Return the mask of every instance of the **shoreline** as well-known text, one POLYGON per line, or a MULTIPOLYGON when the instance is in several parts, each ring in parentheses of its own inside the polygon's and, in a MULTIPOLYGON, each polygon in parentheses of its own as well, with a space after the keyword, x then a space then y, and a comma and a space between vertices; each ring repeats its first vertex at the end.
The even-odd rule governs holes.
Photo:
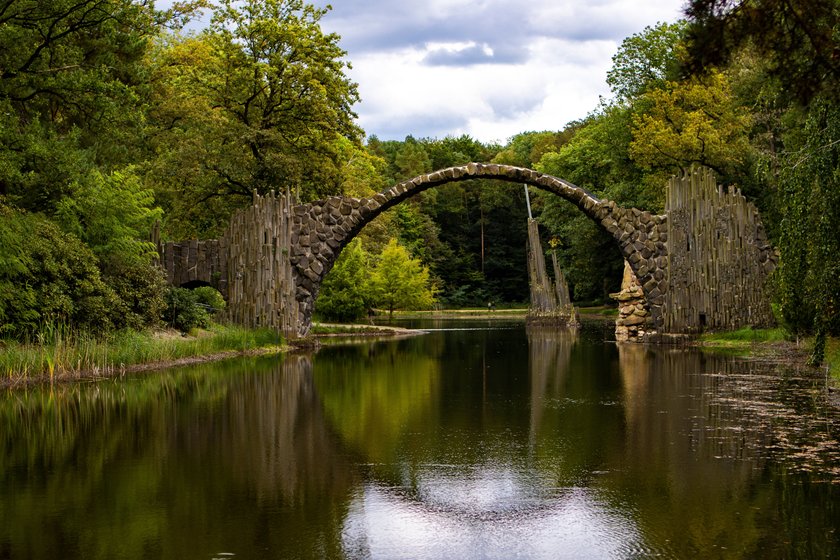
MULTIPOLYGON (((37 385, 88 382, 119 378, 127 375, 251 356, 303 353, 316 351, 322 345, 321 341, 333 341, 341 339, 357 339, 368 340, 379 337, 390 339, 411 337, 426 334, 424 330, 391 325, 339 323, 315 323, 309 336, 303 339, 269 344, 259 344, 251 348, 220 350, 203 352, 199 350, 196 354, 131 364, 110 364, 76 369, 54 368, 52 374, 47 370, 17 374, 10 370, 0 380, 0 388, 12 390, 37 385)), ((696 339, 687 344, 711 351, 737 353, 739 358, 796 367, 811 367, 805 365, 809 352, 807 344, 788 341, 734 340, 717 340, 707 341, 696 339)), ((497 320, 524 319, 524 310, 514 310, 489 312, 478 309, 402 313, 395 317, 401 319, 442 319, 497 320)), ((837 378, 836 366, 827 355, 825 363, 817 369, 826 371, 827 382, 832 392, 840 391, 840 382, 837 378)), ((580 314, 591 320, 609 320, 609 316, 597 312, 580 314)), ((203 332, 192 336, 192 340, 222 335, 203 332)), ((165 336, 158 332, 144 335, 150 339, 165 336)))

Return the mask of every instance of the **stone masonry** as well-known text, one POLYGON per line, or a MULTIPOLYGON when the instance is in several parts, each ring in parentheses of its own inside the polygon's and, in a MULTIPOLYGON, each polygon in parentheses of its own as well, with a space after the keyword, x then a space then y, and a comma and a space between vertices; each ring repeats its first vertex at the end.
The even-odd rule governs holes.
POLYGON ((622 208, 611 201, 599 199, 587 191, 561 179, 528 169, 503 165, 471 163, 463 166, 452 167, 403 182, 370 198, 332 197, 324 200, 294 206, 290 261, 297 276, 297 301, 302 322, 299 334, 304 335, 308 332, 315 300, 322 280, 332 267, 340 251, 368 223, 384 211, 427 189, 454 182, 475 179, 491 179, 529 185, 557 195, 571 202, 612 236, 641 283, 650 312, 649 320, 651 329, 659 328, 662 323, 661 309, 664 302, 667 258, 667 228, 664 217, 635 209, 622 208))
MULTIPOLYGON (((667 328, 664 311, 669 287, 669 225, 667 216, 619 206, 615 202, 598 198, 588 191, 558 178, 528 169, 504 165, 471 163, 412 178, 368 198, 334 197, 303 204, 290 204, 287 196, 277 196, 274 224, 270 230, 249 222, 238 213, 230 227, 260 230, 259 243, 266 247, 265 251, 252 251, 256 256, 249 260, 237 255, 210 256, 210 248, 230 252, 232 245, 224 240, 236 238, 237 232, 227 231, 221 243, 203 242, 168 243, 160 245, 161 261, 171 282, 177 285, 185 278, 191 281, 204 281, 221 289, 234 285, 240 276, 249 274, 271 258, 271 274, 290 278, 289 290, 265 299, 270 305, 295 308, 282 314, 261 311, 254 324, 282 329, 288 337, 302 337, 308 334, 315 302, 323 279, 333 266, 342 249, 372 220, 386 210, 427 189, 454 182, 478 179, 489 179, 529 185, 554 194, 574 204, 588 217, 615 239, 634 280, 633 311, 624 318, 624 326, 633 327, 632 332, 650 335, 667 328), (293 321, 274 324, 272 316, 294 317, 293 321), (237 259, 237 266, 226 265, 221 261, 237 259), (204 251, 200 256, 190 251, 204 251), (199 263, 207 263, 206 270, 199 263)), ((248 304, 246 296, 241 304, 229 302, 229 307, 248 304)), ((265 216, 265 209, 248 215, 265 216)), ((263 198, 255 196, 255 208, 263 198)), ((237 316, 237 309, 231 309, 231 317, 237 316)))

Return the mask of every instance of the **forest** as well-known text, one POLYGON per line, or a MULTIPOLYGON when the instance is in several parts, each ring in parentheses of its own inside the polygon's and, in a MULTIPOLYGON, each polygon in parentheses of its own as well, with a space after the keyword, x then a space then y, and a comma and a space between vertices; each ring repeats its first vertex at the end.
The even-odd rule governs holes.
MULTIPOLYGON (((301 203, 337 194, 366 196, 423 173, 472 161, 524 166, 559 177, 624 206, 662 212, 666 179, 696 163, 714 169, 721 184, 737 186, 759 209, 781 263, 772 280, 776 319, 793 336, 816 335, 817 347, 840 332, 840 4, 835 0, 693 0, 686 5, 685 20, 651 26, 623 40, 605 77, 613 95, 562 130, 522 131, 502 145, 487 145, 468 136, 382 140, 358 127, 353 107, 361 100, 338 35, 323 32, 319 22, 329 12, 300 0, 182 1, 169 10, 157 10, 152 0, 0 0, 0 339, 33 340, 58 323, 102 336, 125 329, 144 330, 167 323, 188 328, 205 319, 177 314, 215 296, 166 287, 149 234, 157 222, 164 240, 217 238, 235 209, 248 204, 254 191, 289 190, 301 203), (183 26, 203 10, 213 12, 207 28, 186 33, 183 26)), ((388 310, 433 306, 456 307, 526 303, 528 295, 526 258, 527 214, 523 188, 490 182, 466 182, 427 191, 377 219, 346 249, 322 287, 316 310, 323 319, 358 320, 372 307, 388 310)), ((576 303, 604 304, 619 287, 624 262, 613 242, 568 202, 532 191, 532 205, 547 246, 555 246, 576 303)))

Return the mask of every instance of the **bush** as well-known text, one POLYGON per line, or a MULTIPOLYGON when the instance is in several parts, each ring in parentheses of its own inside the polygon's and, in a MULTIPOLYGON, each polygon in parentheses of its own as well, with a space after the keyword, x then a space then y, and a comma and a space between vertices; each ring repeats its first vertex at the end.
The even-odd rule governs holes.
POLYGON ((194 328, 207 328, 210 324, 210 316, 205 308, 201 306, 195 293, 191 290, 183 288, 171 288, 166 297, 166 301, 167 305, 165 315, 165 319, 168 325, 183 332, 187 332, 194 328))
POLYGON ((142 264, 136 263, 132 264, 124 263, 120 265, 113 264, 106 270, 103 280, 114 290, 120 301, 120 310, 119 317, 115 319, 115 328, 129 328, 137 330, 159 324, 167 307, 166 295, 168 288, 163 271, 150 263, 142 264))
POLYGON ((112 329, 122 307, 117 294, 102 280, 95 255, 75 236, 62 233, 54 223, 40 216, 14 210, 0 204, 0 334, 20 339, 35 336, 45 325, 72 324, 75 328, 97 334, 112 329))
POLYGON ((219 311, 225 307, 225 301, 219 292, 212 287, 204 286, 192 290, 184 288, 171 288, 167 294, 165 320, 170 326, 183 332, 187 332, 194 328, 208 328, 211 323, 211 312, 219 311))
POLYGON ((200 286, 193 290, 199 304, 205 306, 210 313, 215 313, 221 311, 225 308, 226 303, 221 293, 217 290, 209 286, 200 286))

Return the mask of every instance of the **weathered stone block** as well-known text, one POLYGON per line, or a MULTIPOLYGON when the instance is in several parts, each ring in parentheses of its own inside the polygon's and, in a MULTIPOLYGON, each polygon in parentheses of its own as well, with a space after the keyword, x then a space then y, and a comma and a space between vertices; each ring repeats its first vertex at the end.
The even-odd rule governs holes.
POLYGON ((623 320, 623 324, 626 326, 632 326, 641 325, 646 322, 646 317, 635 315, 631 315, 624 319, 623 320))

